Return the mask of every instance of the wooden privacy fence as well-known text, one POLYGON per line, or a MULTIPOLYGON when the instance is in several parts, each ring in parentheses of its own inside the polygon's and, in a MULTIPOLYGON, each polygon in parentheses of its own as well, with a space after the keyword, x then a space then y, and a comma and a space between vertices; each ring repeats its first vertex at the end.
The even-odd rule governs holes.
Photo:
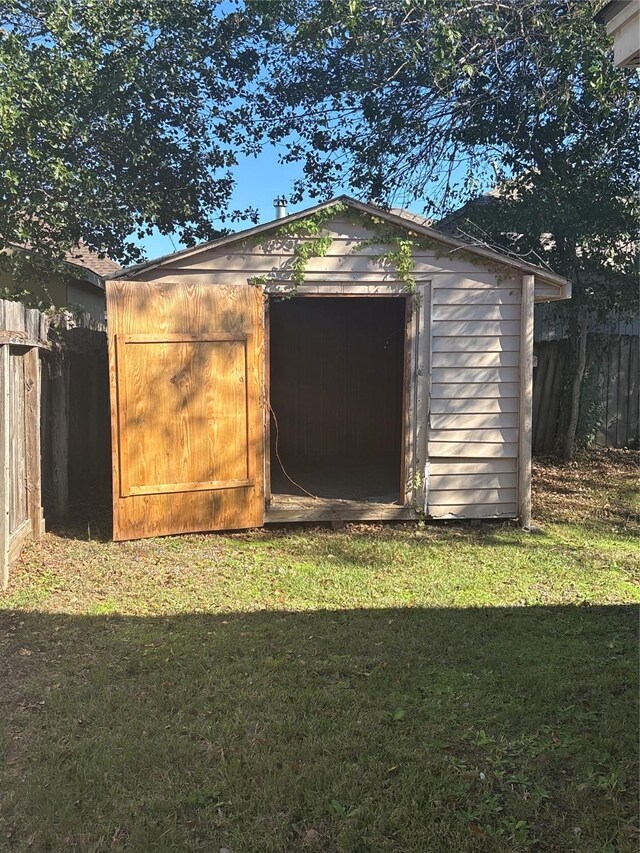
POLYGON ((43 517, 41 499, 39 410, 40 412, 40 369, 39 348, 46 345, 47 329, 46 318, 36 310, 25 308, 22 304, 0 300, 0 584, 3 588, 7 586, 9 564, 19 553, 23 543, 29 537, 38 538, 43 530, 43 517))
POLYGON ((65 521, 69 504, 76 505, 82 500, 96 501, 96 496, 102 498, 109 488, 111 480, 111 452, 107 345, 105 326, 86 315, 76 316, 64 314, 55 318, 52 332, 58 343, 48 350, 41 350, 41 373, 42 501, 47 524, 65 521))
POLYGON ((70 499, 108 482, 110 453, 108 403, 108 379, 105 330, 88 316, 73 317, 66 313, 51 317, 16 302, 0 300, 0 586, 6 588, 10 566, 28 537, 36 539, 43 533, 45 524, 65 520, 70 499))
MULTIPOLYGON (((636 335, 589 333, 587 350, 588 354, 578 431, 581 438, 601 446, 614 448, 637 447, 640 439, 640 337, 636 335)), ((534 348, 538 363, 534 370, 533 423, 533 452, 538 453, 552 453, 557 450, 564 429, 573 355, 569 339, 537 341, 534 348)))
POLYGON ((607 447, 638 447, 640 437, 640 336, 620 335, 614 337, 603 349, 595 387, 597 395, 596 404, 601 415, 595 438, 596 444, 607 447))

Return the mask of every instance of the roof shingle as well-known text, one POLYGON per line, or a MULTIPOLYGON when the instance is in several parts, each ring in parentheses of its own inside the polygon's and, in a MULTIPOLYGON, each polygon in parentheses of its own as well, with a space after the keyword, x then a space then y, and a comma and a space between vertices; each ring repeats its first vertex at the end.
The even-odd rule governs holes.
POLYGON ((121 269, 119 264, 106 256, 102 257, 96 252, 82 243, 66 253, 65 260, 69 263, 86 268, 101 277, 105 277, 116 272, 121 269))

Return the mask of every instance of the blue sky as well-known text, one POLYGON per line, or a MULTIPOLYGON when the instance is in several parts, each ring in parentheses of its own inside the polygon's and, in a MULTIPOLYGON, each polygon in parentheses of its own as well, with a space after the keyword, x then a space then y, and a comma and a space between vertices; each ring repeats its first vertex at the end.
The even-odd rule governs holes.
MULTIPOLYGON (((293 182, 303 174, 301 164, 282 164, 278 162, 279 153, 275 146, 269 146, 257 157, 243 158, 233 171, 236 179, 236 185, 230 204, 230 209, 244 209, 248 207, 258 208, 260 215, 260 223, 274 219, 273 199, 277 196, 283 195, 288 198, 291 193, 293 182)), ((136 242, 144 248, 149 259, 174 252, 183 248, 176 236, 171 237, 156 234, 136 242)), ((288 213, 316 204, 318 199, 309 199, 296 206, 289 205, 288 213)), ((251 221, 243 223, 226 223, 227 227, 237 230, 252 226, 251 221)), ((342 191, 347 192, 346 188, 335 193, 338 194, 342 191)))
MULTIPOLYGON (((279 150, 274 146, 267 146, 258 157, 242 158, 233 171, 237 182, 228 209, 244 209, 248 207, 258 208, 261 223, 272 220, 274 216, 273 200, 277 196, 283 195, 288 198, 295 180, 303 175, 302 164, 279 163, 279 150)), ((179 241, 177 236, 165 236, 157 233, 149 237, 135 241, 145 249, 148 260, 180 250, 183 246, 179 241)), ((301 204, 288 206, 288 212, 294 212, 317 203, 318 199, 306 198, 301 204)), ((241 230, 252 225, 251 221, 224 224, 234 230, 241 230)), ((422 213, 423 208, 419 201, 406 206, 418 213, 422 213)), ((343 192, 349 194, 349 187, 336 188, 336 196, 343 192)))

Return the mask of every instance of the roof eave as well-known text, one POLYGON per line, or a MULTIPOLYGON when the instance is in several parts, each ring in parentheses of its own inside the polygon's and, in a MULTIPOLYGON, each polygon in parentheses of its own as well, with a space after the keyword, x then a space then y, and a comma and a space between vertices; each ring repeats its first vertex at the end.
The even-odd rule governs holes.
MULTIPOLYGON (((74 271, 74 278, 78 278, 85 283, 93 285, 104 291, 104 285, 105 277, 102 277, 85 266, 62 258, 62 263, 67 267, 74 271), (82 278, 79 278, 81 273, 82 278)), ((16 250, 22 252, 33 252, 33 250, 19 245, 15 243, 9 243, 8 245, 11 250, 16 250)), ((113 277, 117 278, 117 274, 108 277, 113 277)))
POLYGON ((449 236, 431 227, 407 220, 402 217, 392 213, 376 209, 355 200, 351 200, 354 206, 400 226, 410 231, 414 231, 439 242, 452 247, 452 251, 465 251, 490 262, 495 263, 515 269, 525 274, 532 274, 544 281, 562 288, 570 282, 564 277, 539 267, 481 246, 475 246, 464 241, 449 236))
POLYGON ((593 20, 597 23, 606 25, 620 11, 627 5, 624 0, 610 0, 595 14, 593 20))
POLYGON ((218 248, 233 242, 249 239, 271 229, 279 227, 286 223, 294 222, 340 202, 348 203, 354 201, 345 195, 341 195, 292 214, 244 229, 202 244, 162 256, 127 268, 104 277, 108 280, 119 280, 129 278, 142 271, 148 271, 178 258, 185 258, 203 251, 218 248))
POLYGON ((480 246, 475 246, 445 234, 433 228, 357 200, 344 194, 282 218, 273 220, 226 236, 210 242, 161 257, 106 276, 107 280, 118 280, 131 278, 142 272, 148 272, 178 258, 186 258, 204 251, 221 248, 232 243, 246 240, 282 226, 305 218, 321 210, 339 203, 343 203, 365 214, 379 218, 406 230, 432 239, 442 244, 450 246, 452 251, 461 251, 469 253, 485 261, 534 275, 544 282, 563 288, 570 286, 566 278, 531 264, 480 246))
MULTIPOLYGON (((546 294, 540 295, 536 295, 535 302, 536 304, 550 302, 562 301, 571 299, 572 293, 572 284, 570 280, 564 280, 563 284, 559 286, 555 282, 551 282, 552 285, 557 287, 557 293, 552 295, 546 294)), ((540 276, 536 276, 536 280, 539 280, 540 276)), ((547 283, 544 279, 542 283, 547 283)))
POLYGON ((69 266, 74 268, 82 273, 81 281, 88 283, 97 287, 104 292, 105 289, 104 278, 95 273, 91 270, 83 266, 69 262, 66 262, 69 266))

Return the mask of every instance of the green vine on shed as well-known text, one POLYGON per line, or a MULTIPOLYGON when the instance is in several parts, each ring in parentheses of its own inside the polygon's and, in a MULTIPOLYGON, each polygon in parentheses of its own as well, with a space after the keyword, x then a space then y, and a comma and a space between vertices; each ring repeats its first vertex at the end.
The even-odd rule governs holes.
POLYGON ((308 262, 313 257, 325 257, 333 241, 329 235, 324 237, 318 237, 310 241, 303 242, 297 244, 294 250, 292 268, 293 272, 291 277, 295 290, 304 283, 308 262))
MULTIPOLYGON (((268 235, 264 235, 258 239, 258 245, 264 246, 275 239, 281 238, 298 240, 293 247, 291 269, 291 290, 286 293, 287 298, 293 296, 305 280, 310 259, 326 257, 333 241, 331 236, 322 234, 323 227, 338 214, 345 214, 348 221, 354 224, 362 224, 375 230, 375 236, 358 242, 351 250, 351 254, 375 246, 390 246, 387 250, 371 256, 372 260, 393 267, 406 292, 417 294, 417 283, 414 272, 415 268, 414 252, 418 249, 441 252, 443 248, 435 240, 421 236, 410 230, 400 229, 390 229, 388 223, 381 218, 356 211, 343 202, 338 202, 301 219, 279 225, 268 235)), ((257 286, 267 284, 269 279, 268 275, 257 275, 248 279, 248 283, 257 286)))
POLYGON ((388 245, 395 247, 371 257, 377 261, 392 266, 395 270, 406 291, 411 294, 417 294, 417 281, 414 274, 415 266, 414 251, 418 249, 430 251, 437 248, 435 241, 421 237, 410 231, 382 230, 380 226, 386 224, 380 221, 380 225, 376 224, 378 232, 376 236, 360 242, 354 247, 353 251, 361 251, 371 246, 388 245))
MULTIPOLYGON (((332 238, 327 235, 323 236, 321 232, 324 225, 337 215, 348 211, 348 206, 340 201, 323 209, 315 212, 300 220, 284 223, 276 228, 271 235, 260 237, 257 244, 263 246, 274 239, 283 238, 311 238, 295 244, 293 251, 291 282, 294 286, 287 296, 293 296, 304 282, 309 261, 314 257, 325 257, 332 244, 332 238)), ((248 283, 254 285, 266 284, 268 280, 267 276, 262 275, 249 278, 248 283)))
POLYGON ((396 244, 398 248, 394 251, 390 251, 384 254, 384 261, 394 266, 400 279, 409 293, 415 293, 417 289, 417 283, 414 274, 415 264, 413 256, 413 241, 409 239, 403 239, 399 238, 396 244))

